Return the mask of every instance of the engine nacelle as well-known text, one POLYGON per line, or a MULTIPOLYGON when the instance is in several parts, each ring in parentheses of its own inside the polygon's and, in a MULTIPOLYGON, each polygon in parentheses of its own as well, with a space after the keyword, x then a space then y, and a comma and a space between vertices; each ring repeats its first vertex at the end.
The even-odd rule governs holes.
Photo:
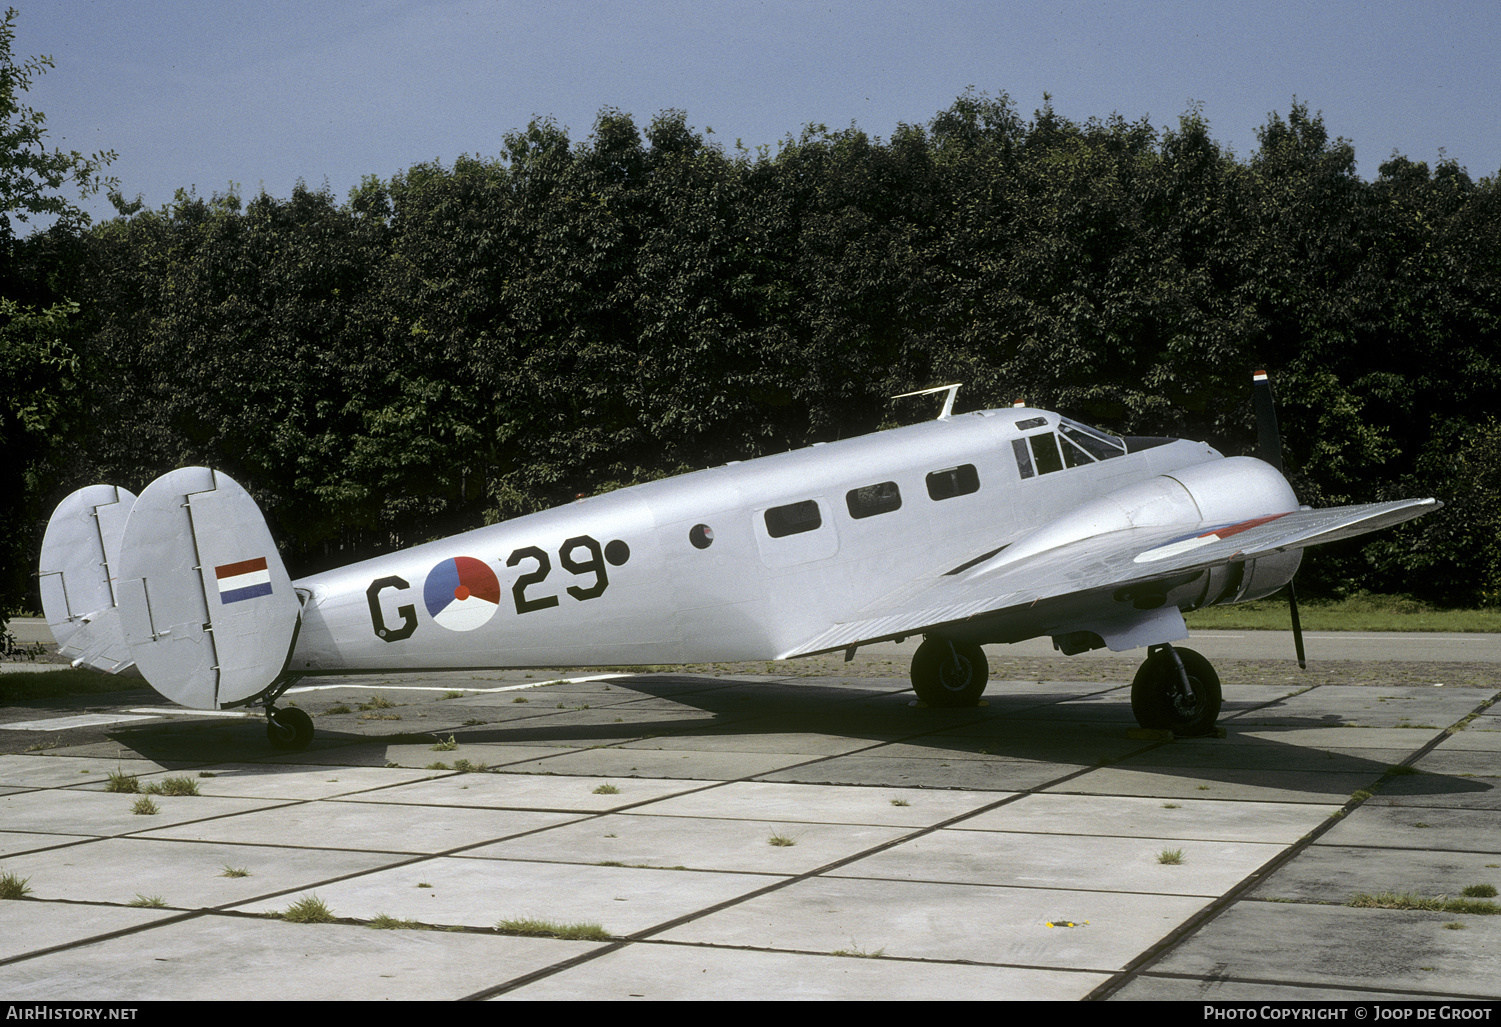
POLYGON ((1281 473, 1261 460, 1249 457, 1232 457, 1167 472, 1162 476, 1178 483, 1191 497, 1203 521, 1213 524, 1225 523, 1230 524, 1259 517, 1296 511, 1299 507, 1296 497, 1281 473))
POLYGON ((1298 510, 1296 497, 1281 474, 1265 462, 1249 457, 1233 457, 1180 468, 1121 488, 1085 504, 1019 540, 976 571, 993 569, 1073 542, 1103 534, 1135 528, 1205 525, 1209 527, 1298 510))
POLYGON ((1222 598, 1216 601, 1223 603, 1244 602, 1269 596, 1290 582, 1300 565, 1303 553, 1301 548, 1259 557, 1246 563, 1242 586, 1234 598, 1222 598))
POLYGON ((1233 562, 1208 568, 1186 579, 1169 581, 1157 590, 1149 586, 1136 590, 1122 590, 1120 598, 1130 598, 1138 608, 1148 608, 1157 603, 1175 606, 1184 611, 1191 611, 1214 605, 1223 605, 1249 601, 1271 595, 1291 581, 1301 562, 1302 553, 1300 549, 1260 556, 1252 560, 1233 562))

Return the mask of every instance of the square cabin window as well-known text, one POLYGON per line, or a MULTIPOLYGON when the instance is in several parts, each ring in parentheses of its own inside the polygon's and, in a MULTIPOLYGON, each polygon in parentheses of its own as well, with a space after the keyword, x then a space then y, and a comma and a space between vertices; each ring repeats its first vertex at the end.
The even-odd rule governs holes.
POLYGON ((974 465, 966 464, 933 472, 927 475, 926 482, 928 493, 933 500, 943 500, 974 493, 980 488, 977 470, 974 465))
POLYGON ((768 509, 764 515, 768 533, 773 539, 815 530, 821 527, 821 517, 817 502, 813 500, 809 500, 768 509))
POLYGON ((851 490, 846 497, 848 510, 852 518, 859 519, 898 510, 901 505, 901 498, 897 484, 893 480, 851 490))

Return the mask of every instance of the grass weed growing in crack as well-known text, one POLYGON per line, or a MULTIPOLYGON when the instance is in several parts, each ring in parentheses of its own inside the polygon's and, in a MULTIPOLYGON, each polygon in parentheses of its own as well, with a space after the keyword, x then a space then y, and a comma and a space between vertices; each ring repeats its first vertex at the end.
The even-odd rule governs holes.
POLYGON ((140 791, 139 781, 135 775, 125 773, 119 769, 109 773, 105 788, 106 792, 134 794, 140 791))
POLYGON ((178 796, 196 796, 200 794, 197 783, 193 778, 185 776, 173 776, 158 782, 152 782, 145 787, 144 792, 151 795, 178 796))
POLYGON ((1356 908, 1406 909, 1489 915, 1501 914, 1501 905, 1484 898, 1464 898, 1454 899, 1447 896, 1426 897, 1411 893, 1388 892, 1358 893, 1352 896, 1346 905, 1356 908))
POLYGON ((365 923, 370 929, 385 930, 434 930, 432 926, 413 919, 400 919, 381 912, 365 923))
POLYGON ((315 895, 307 895, 295 902, 281 915, 281 919, 296 923, 321 923, 332 922, 336 918, 326 904, 315 895))
POLYGON ((536 918, 501 919, 495 929, 502 934, 545 937, 550 937, 567 940, 606 941, 612 938, 598 923, 585 922, 563 923, 536 918))

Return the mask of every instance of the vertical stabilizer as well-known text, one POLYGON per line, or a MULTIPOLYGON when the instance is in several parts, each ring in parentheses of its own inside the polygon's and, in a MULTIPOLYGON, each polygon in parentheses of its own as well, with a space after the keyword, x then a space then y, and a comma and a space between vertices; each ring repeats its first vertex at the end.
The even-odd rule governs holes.
POLYGON ((44 614, 62 655, 79 665, 116 674, 132 666, 118 617, 115 583, 125 522, 136 498, 130 491, 110 485, 93 485, 70 494, 55 510, 46 528, 39 565, 39 584, 44 614))
POLYGON ((205 468, 182 468, 154 480, 136 501, 125 527, 117 592, 125 640, 132 658, 153 688, 183 706, 208 709, 237 704, 260 695, 280 677, 287 664, 300 622, 300 604, 258 507, 246 491, 228 476, 205 468))

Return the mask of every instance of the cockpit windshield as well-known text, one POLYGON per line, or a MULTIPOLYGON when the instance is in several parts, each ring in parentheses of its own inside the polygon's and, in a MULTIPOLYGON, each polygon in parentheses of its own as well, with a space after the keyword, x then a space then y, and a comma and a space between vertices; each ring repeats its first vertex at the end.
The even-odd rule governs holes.
MULTIPOLYGON (((1035 432, 1013 440, 1012 445, 1020 477, 1024 479, 1070 468, 1085 466, 1100 461, 1126 455, 1128 449, 1126 441, 1067 418, 1059 418, 1056 430, 1035 432)), ((1036 416, 1015 422, 1014 428, 1023 431, 1047 427, 1048 417, 1036 416)))
POLYGON ((1058 431, 1061 438, 1074 445, 1095 460, 1103 460, 1125 455, 1127 451, 1126 443, 1121 439, 1107 434, 1099 430, 1071 420, 1067 418, 1061 418, 1058 431))

